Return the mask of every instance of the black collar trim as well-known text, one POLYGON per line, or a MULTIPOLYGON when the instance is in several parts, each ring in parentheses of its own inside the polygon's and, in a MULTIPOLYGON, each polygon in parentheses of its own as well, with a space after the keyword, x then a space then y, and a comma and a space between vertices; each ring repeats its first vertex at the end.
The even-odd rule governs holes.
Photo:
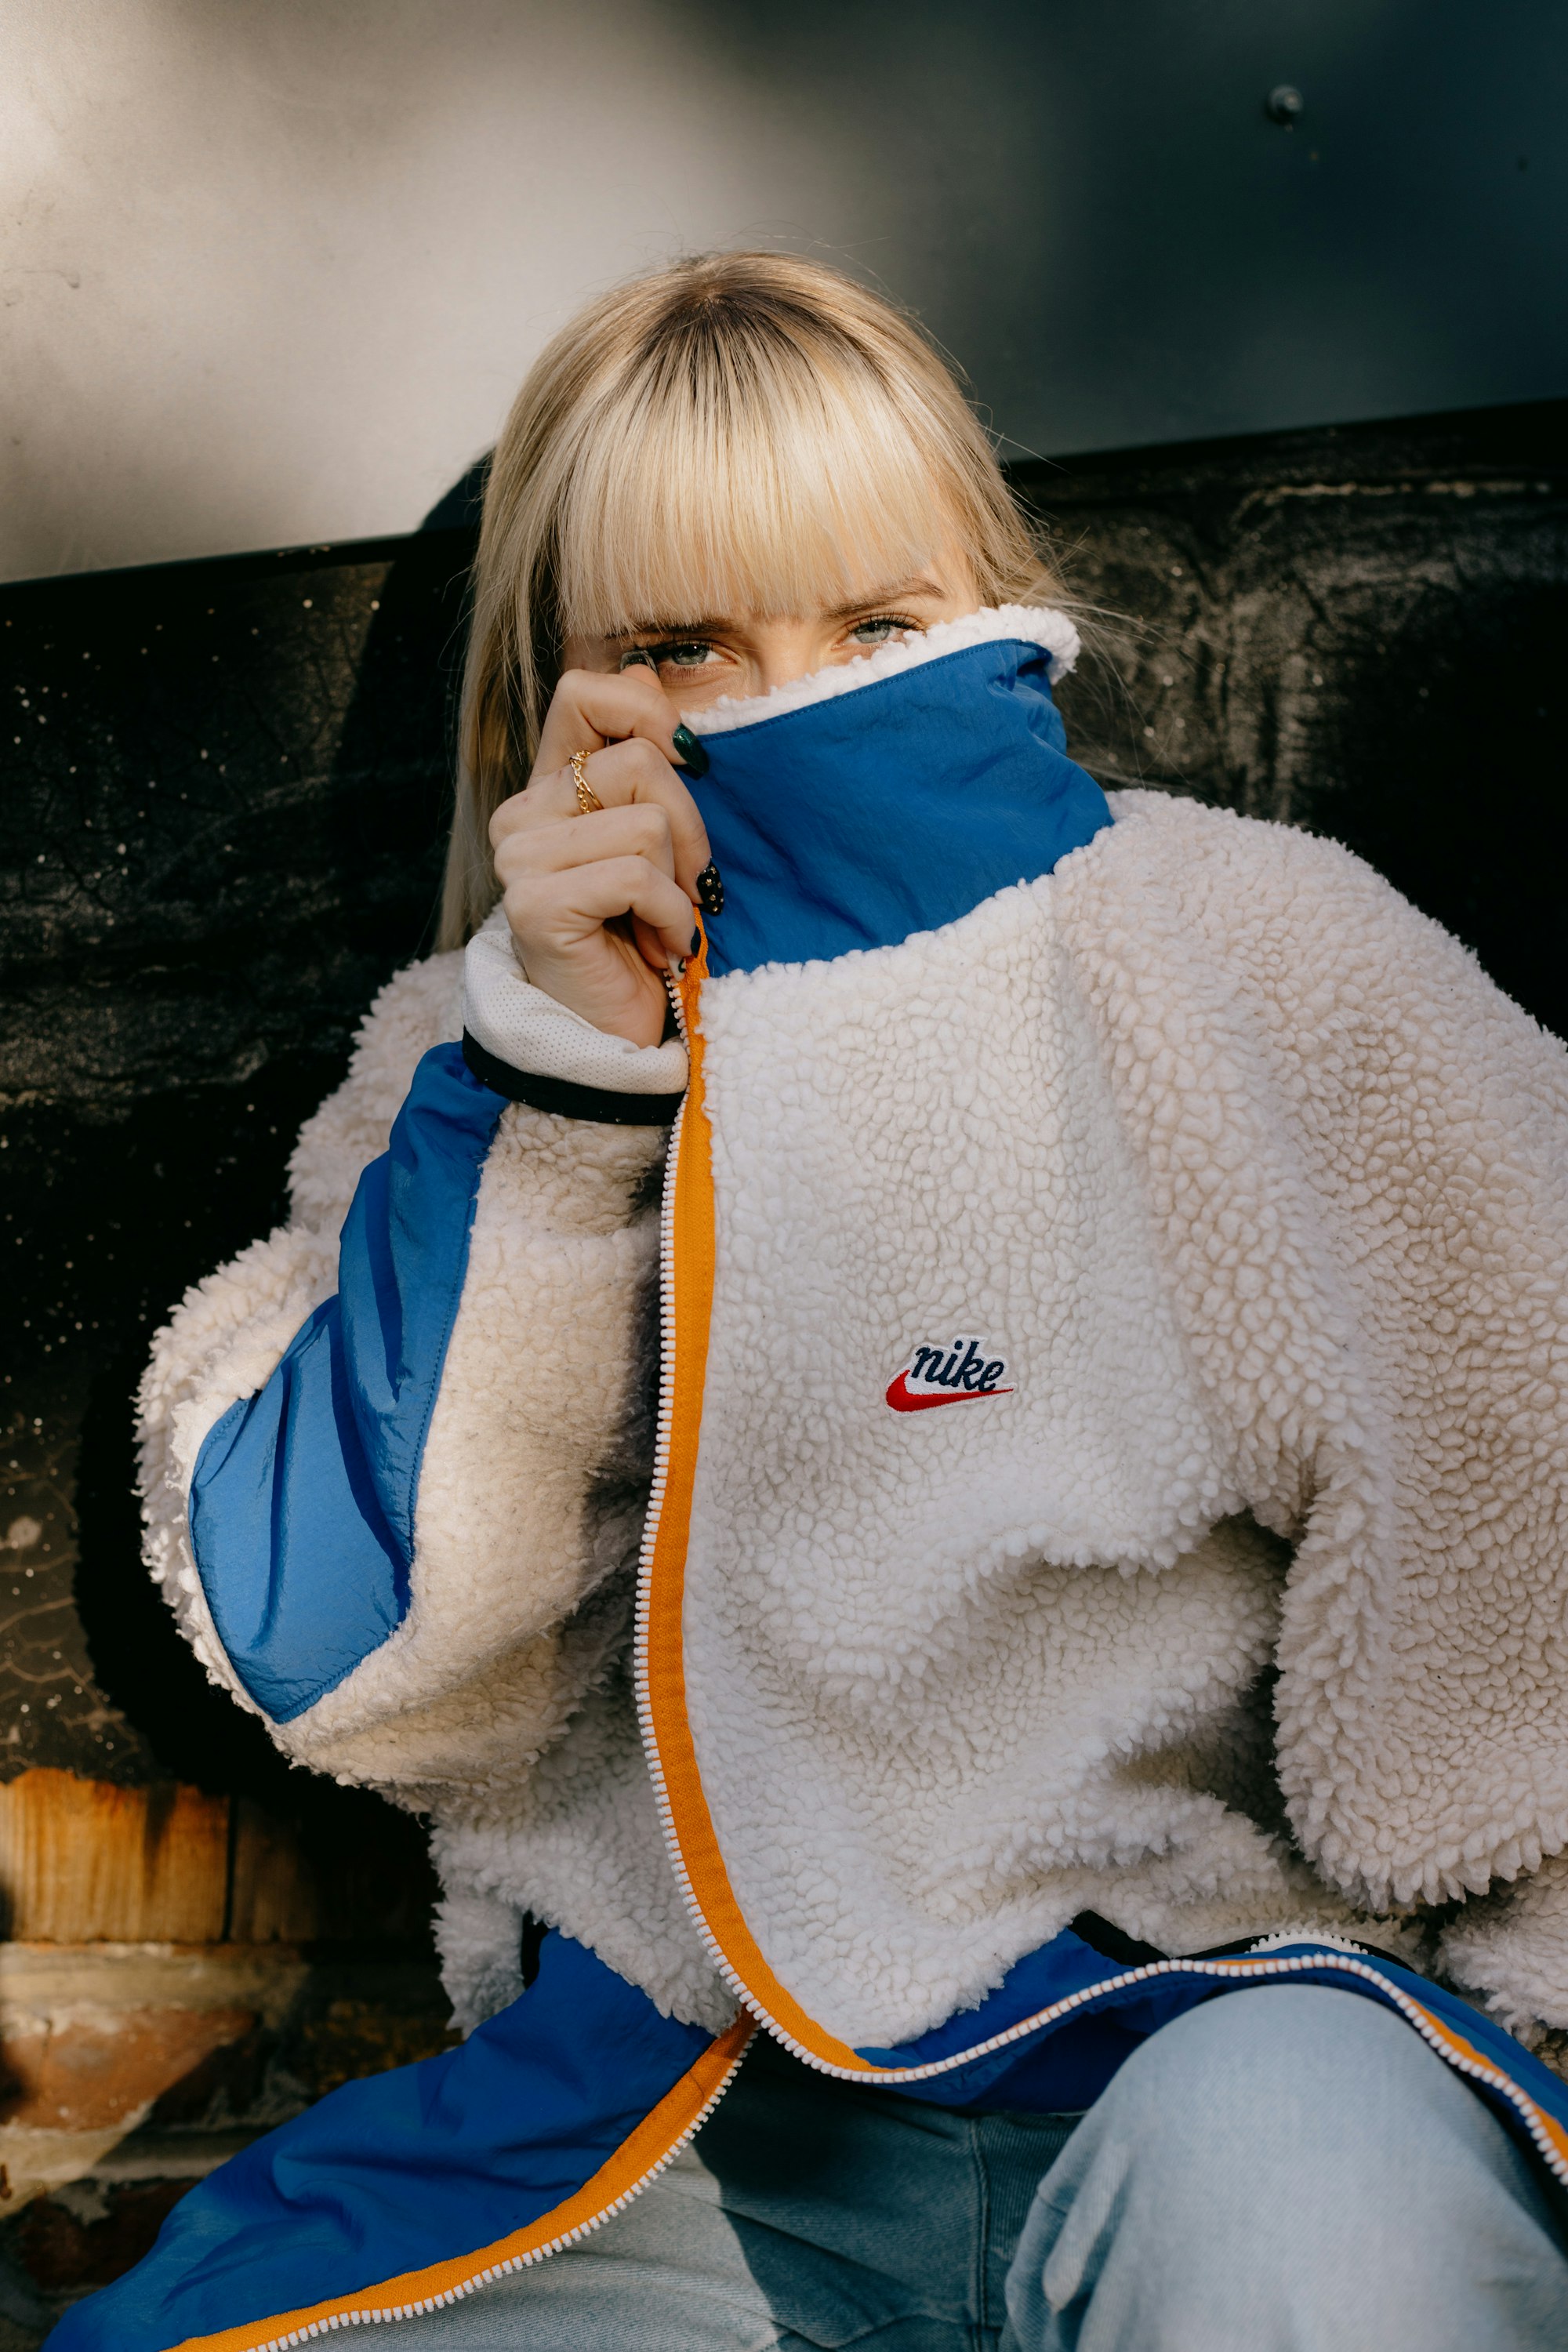
POLYGON ((672 1122, 683 1098, 683 1090, 668 1094, 635 1094, 595 1087, 541 1074, 521 1070, 492 1055, 465 1029, 461 1049, 468 1067, 485 1087, 507 1098, 552 1115, 604 1124, 662 1127, 672 1122))

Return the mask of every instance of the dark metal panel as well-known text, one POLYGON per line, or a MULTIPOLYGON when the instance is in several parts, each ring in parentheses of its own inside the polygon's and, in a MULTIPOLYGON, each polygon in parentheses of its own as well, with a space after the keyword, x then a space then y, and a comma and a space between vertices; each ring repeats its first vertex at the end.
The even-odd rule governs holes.
POLYGON ((380 983, 429 939, 449 794, 448 717, 470 537, 444 530, 409 541, 105 573, 0 591, 5 787, 0 798, 0 1250, 10 1310, 0 1410, 5 1474, 0 1560, 0 1773, 57 1764, 124 1781, 174 1775, 265 1797, 291 1815, 308 1784, 283 1767, 257 1725, 205 1684, 138 1564, 129 1407, 151 1332, 185 1286, 278 1219, 287 1153, 300 1120, 342 1073, 353 1028, 380 983))
POLYGON ((1568 13, 1553 0, 1508 0, 1481 13, 1458 0, 1129 0, 1086 7, 1054 0, 907 0, 895 16, 816 0, 680 1, 696 60, 710 53, 743 77, 744 103, 781 138, 806 133, 830 162, 837 189, 830 220, 805 191, 795 219, 734 226, 735 243, 761 234, 846 260, 915 307, 959 360, 1002 434, 1033 452, 1107 448, 1568 394, 1568 13), (1280 84, 1300 90, 1300 115, 1271 121, 1267 100, 1280 84))

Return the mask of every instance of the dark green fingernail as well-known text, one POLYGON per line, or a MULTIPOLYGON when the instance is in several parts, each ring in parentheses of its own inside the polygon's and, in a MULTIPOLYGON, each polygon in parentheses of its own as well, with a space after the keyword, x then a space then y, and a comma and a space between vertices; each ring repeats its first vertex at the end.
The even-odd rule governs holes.
POLYGON ((709 757, 703 745, 687 726, 682 723, 675 728, 673 739, 674 747, 693 777, 702 777, 708 772, 710 764, 709 757))
POLYGON ((711 918, 721 915, 724 905, 724 888, 717 865, 710 861, 697 877, 696 884, 699 903, 704 914, 711 918))
POLYGON ((701 942, 701 937, 700 929, 694 928, 691 939, 689 953, 693 958, 699 953, 701 942))

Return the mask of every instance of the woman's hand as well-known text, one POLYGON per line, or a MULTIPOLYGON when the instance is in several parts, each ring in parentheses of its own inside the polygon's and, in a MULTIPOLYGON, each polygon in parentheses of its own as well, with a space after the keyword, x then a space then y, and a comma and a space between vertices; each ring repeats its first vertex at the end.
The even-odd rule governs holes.
POLYGON ((691 952, 698 877, 710 862, 708 839, 698 811, 676 770, 678 714, 650 670, 640 667, 617 674, 568 670, 554 692, 529 785, 499 807, 489 827, 507 917, 528 981, 599 1028, 644 1046, 658 1043, 669 1003, 663 976, 691 952), (604 807, 585 815, 579 809, 570 758, 585 750, 585 779, 604 807))

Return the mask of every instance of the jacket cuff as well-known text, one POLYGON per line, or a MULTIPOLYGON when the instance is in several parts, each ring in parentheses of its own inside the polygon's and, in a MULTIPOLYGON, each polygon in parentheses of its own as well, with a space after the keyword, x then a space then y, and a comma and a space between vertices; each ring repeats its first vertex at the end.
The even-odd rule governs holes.
POLYGON ((686 1088, 689 1066, 685 1045, 678 1036, 647 1048, 601 1031, 528 982, 517 961, 503 908, 498 907, 465 950, 463 1054, 472 1073, 495 1092, 557 1115, 618 1124, 665 1124, 673 1119, 686 1088))

